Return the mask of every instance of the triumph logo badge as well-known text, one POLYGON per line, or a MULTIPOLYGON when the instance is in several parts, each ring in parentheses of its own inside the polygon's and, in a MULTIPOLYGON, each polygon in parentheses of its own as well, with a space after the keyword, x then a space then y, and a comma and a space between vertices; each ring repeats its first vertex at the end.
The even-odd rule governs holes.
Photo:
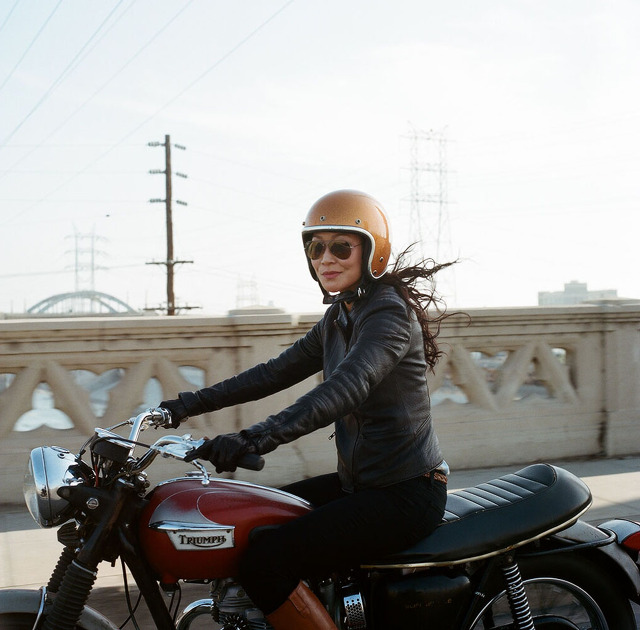
POLYGON ((194 550, 198 551, 233 548, 234 547, 233 528, 227 529, 216 529, 212 531, 200 530, 190 530, 168 531, 166 532, 177 550, 194 550))
MULTIPOLYGON (((214 548, 224 548, 228 547, 228 535, 214 535, 192 534, 176 533, 177 539, 181 548, 185 546, 192 546, 209 549, 214 548)), ((229 529, 226 533, 230 533, 229 529)))
POLYGON ((234 537, 234 527, 215 523, 200 526, 189 523, 165 522, 150 524, 151 529, 165 532, 169 537, 175 549, 182 551, 203 551, 233 548, 235 544, 234 537))

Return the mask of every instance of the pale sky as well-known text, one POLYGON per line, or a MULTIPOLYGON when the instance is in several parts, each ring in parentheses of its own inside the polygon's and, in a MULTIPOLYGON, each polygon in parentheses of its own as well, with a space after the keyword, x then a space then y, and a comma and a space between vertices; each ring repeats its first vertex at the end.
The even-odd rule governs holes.
MULTIPOLYGON (((421 238, 424 254, 461 260, 440 285, 450 306, 463 307, 536 305, 538 291, 558 291, 572 279, 588 283, 589 289, 617 289, 620 296, 640 298, 636 257, 640 195, 640 3, 635 0, 107 0, 0 0, 0 311, 20 312, 49 296, 75 290, 76 241, 80 244, 78 289, 90 289, 90 238, 94 233, 95 290, 111 294, 139 309, 166 301, 164 267, 145 264, 166 258, 164 206, 147 200, 164 197, 164 178, 147 171, 164 168, 164 149, 147 146, 167 135, 186 150, 173 149, 173 169, 189 176, 174 179, 174 197, 189 205, 174 205, 175 258, 195 262, 176 267, 175 287, 178 304, 203 307, 192 313, 221 314, 239 305, 238 288, 254 285, 258 301, 296 312, 321 312, 321 293, 308 274, 299 233, 307 209, 322 194, 340 188, 358 188, 380 199, 393 224, 394 252, 421 238), (420 231, 411 218, 412 173, 410 131, 445 137, 446 199, 439 248, 435 238, 438 204, 421 203, 420 231)), ((427 171, 421 170, 419 180, 423 197, 437 193, 427 171)), ((418 162, 433 165, 429 152, 437 144, 422 140, 418 162)))

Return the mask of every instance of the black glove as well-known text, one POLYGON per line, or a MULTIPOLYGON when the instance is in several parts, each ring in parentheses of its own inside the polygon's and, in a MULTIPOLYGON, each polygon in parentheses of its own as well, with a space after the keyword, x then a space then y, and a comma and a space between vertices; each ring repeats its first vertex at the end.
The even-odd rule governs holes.
POLYGON ((158 406, 167 409, 171 415, 171 428, 178 428, 182 420, 186 419, 188 417, 188 413, 186 407, 182 401, 179 399, 175 399, 162 401, 158 406))
POLYGON ((248 453, 257 453, 257 449, 255 445, 244 432, 219 435, 213 439, 207 441, 199 447, 187 453, 184 460, 188 462, 197 458, 209 460, 215 466, 216 472, 234 472, 237 468, 237 463, 242 457, 248 453))

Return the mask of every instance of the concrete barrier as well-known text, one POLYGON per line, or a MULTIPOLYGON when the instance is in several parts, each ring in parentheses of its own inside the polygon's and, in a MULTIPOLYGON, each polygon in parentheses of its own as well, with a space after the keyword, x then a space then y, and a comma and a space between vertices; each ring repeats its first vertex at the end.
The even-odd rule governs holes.
MULTIPOLYGON (((448 462, 459 469, 527 463, 533 461, 590 456, 621 456, 640 452, 640 305, 600 305, 469 310, 468 316, 453 316, 445 322, 439 339, 446 353, 430 378, 434 421, 448 462)), ((108 427, 180 391, 213 383, 277 354, 307 331, 320 315, 254 314, 220 318, 198 317, 114 317, 0 320, 0 503, 21 502, 22 476, 30 448, 52 443, 76 451, 97 426, 108 427)), ((237 477, 274 485, 335 469, 335 455, 330 426, 270 454, 263 473, 238 472, 237 477)), ((285 407, 320 381, 319 375, 267 399, 191 419, 184 429, 198 436, 238 430, 285 407)), ((152 469, 152 480, 182 474, 186 465, 165 461, 152 469)))

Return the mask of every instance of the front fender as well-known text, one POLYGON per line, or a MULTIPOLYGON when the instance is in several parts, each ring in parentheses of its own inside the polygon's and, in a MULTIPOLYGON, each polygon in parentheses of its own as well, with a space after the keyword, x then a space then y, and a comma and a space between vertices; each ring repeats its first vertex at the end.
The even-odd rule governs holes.
MULTIPOLYGON (((613 567, 622 580, 630 599, 636 602, 640 602, 640 570, 638 566, 620 545, 616 541, 600 546, 596 546, 589 550, 590 554, 607 560, 608 566, 613 567)), ((556 534, 559 538, 578 543, 585 543, 603 541, 609 537, 609 533, 578 519, 574 525, 556 534)))
MULTIPOLYGON (((3 613, 29 613, 36 616, 40 608, 42 594, 42 590, 12 589, 0 591, 0 620, 3 613)), ((85 606, 78 623, 79 627, 85 630, 118 630, 117 626, 113 624, 106 618, 96 611, 86 606, 85 606)), ((44 607, 46 613, 46 607, 52 604, 48 604, 44 607)))

